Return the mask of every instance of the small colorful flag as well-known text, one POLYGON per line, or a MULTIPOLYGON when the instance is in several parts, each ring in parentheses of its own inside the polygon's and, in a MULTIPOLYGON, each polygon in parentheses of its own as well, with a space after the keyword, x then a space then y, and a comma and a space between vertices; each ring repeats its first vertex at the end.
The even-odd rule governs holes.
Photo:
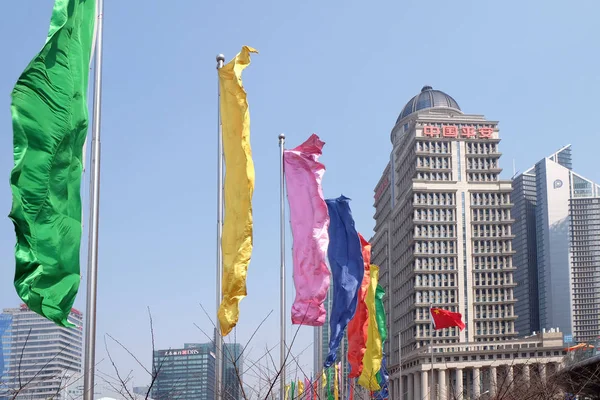
POLYGON ((334 373, 334 398, 335 400, 339 400, 339 371, 340 367, 339 363, 337 364, 335 364, 334 373))
POLYGON ((440 308, 433 308, 433 306, 430 310, 432 321, 435 330, 437 330, 452 327, 459 327, 460 330, 462 330, 466 327, 462 320, 462 316, 460 313, 442 309, 440 308))

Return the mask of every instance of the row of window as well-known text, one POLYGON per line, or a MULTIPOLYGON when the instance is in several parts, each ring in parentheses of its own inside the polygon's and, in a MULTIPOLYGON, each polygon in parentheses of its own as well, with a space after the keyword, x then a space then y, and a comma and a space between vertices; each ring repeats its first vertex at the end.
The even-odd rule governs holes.
POLYGON ((451 206, 455 205, 455 193, 443 193, 445 192, 437 193, 422 193, 416 192, 413 197, 413 204, 416 205, 451 205, 451 206))
POLYGON ((456 229, 455 225, 415 225, 414 235, 416 239, 420 237, 425 238, 456 238, 456 229))
POLYGON ((481 155, 494 154, 498 154, 498 147, 497 143, 475 142, 465 142, 466 151, 467 155, 481 155))
POLYGON ((416 152, 424 153, 441 154, 451 154, 451 142, 443 141, 425 141, 417 140, 415 146, 416 152))
POLYGON ((498 163, 498 159, 494 158, 467 158, 467 170, 482 170, 497 169, 499 168, 498 163))

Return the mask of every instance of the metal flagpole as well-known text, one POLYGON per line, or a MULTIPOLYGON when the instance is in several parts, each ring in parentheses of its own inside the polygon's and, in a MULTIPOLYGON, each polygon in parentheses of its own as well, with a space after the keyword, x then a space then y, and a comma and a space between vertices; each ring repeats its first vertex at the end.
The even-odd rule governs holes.
POLYGON ((319 349, 318 358, 319 358, 318 362, 319 370, 316 372, 319 373, 320 371, 319 380, 318 391, 318 395, 319 399, 324 399, 323 380, 322 381, 323 375, 323 334, 324 326, 318 327, 319 331, 319 344, 318 342, 319 349))
MULTIPOLYGON (((401 331, 399 331, 398 339, 399 353, 399 385, 398 389, 400 398, 400 400, 403 400, 404 398, 403 378, 402 375, 402 364, 401 343, 401 331)), ((389 391, 389 387, 388 385, 388 389, 389 391)))
MULTIPOLYGON (((217 172, 217 252, 216 275, 216 314, 215 355, 215 399, 220 400, 222 397, 221 382, 222 384, 222 364, 223 354, 222 347, 223 343, 221 333, 220 323, 218 317, 218 313, 222 297, 222 285, 221 281, 223 268, 222 251, 223 210, 223 187, 224 183, 223 178, 223 151, 222 128, 220 109, 220 83, 218 83, 218 133, 217 172)), ((217 65, 217 69, 222 68, 225 60, 223 53, 216 56, 217 65)))
POLYGON ((339 396, 340 394, 340 399, 344 400, 344 391, 345 386, 344 384, 345 380, 345 376, 346 354, 346 348, 345 339, 343 336, 341 346, 341 363, 340 368, 341 372, 340 391, 339 396))
POLYGON ((430 386, 429 391, 430 391, 429 398, 431 400, 433 400, 433 383, 434 377, 433 366, 434 352, 433 348, 434 344, 434 339, 435 327, 432 314, 432 304, 431 302, 429 307, 430 315, 430 322, 431 326, 430 341, 431 363, 431 373, 429 385, 430 386))
POLYGON ((88 253, 87 286, 84 356, 84 400, 93 400, 94 390, 96 331, 97 289, 98 254, 99 210, 101 150, 100 136, 101 132, 101 98, 103 19, 103 0, 97 0, 96 7, 96 35, 94 81, 93 123, 92 134, 90 186, 90 219, 88 253))
POLYGON ((280 362, 281 366, 280 373, 280 400, 285 400, 285 395, 286 369, 285 367, 286 347, 286 325, 285 321, 286 311, 285 284, 285 209, 284 166, 284 154, 285 134, 281 133, 278 138, 280 150, 280 247, 280 261, 281 265, 280 270, 280 362))

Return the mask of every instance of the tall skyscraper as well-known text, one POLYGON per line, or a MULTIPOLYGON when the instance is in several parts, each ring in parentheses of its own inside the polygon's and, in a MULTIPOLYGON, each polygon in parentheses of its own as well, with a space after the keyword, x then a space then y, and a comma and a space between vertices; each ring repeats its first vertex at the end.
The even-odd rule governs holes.
MULTIPOLYGON (((158 371, 157 379, 152 389, 152 397, 156 400, 213 400, 215 393, 215 349, 213 343, 186 343, 182 349, 156 350, 153 355, 153 372, 158 371)), ((224 352, 222 382, 223 387, 222 400, 242 400, 242 394, 240 382, 243 382, 244 369, 243 348, 241 344, 235 343, 225 343, 223 347, 224 352)))
MULTIPOLYGON (((327 294, 324 304, 327 314, 325 324, 321 327, 314 327, 313 350, 313 370, 316 378, 319 377, 315 375, 320 373, 323 369, 323 364, 327 356, 329 349, 330 330, 329 319, 332 299, 333 287, 331 286, 327 294), (321 344, 321 346, 316 346, 317 342, 321 344)), ((338 350, 336 362, 340 362, 343 359, 347 360, 348 339, 346 330, 343 341, 338 350)), ((350 372, 350 365, 346 362, 344 365, 344 377, 350 372)))
POLYGON ((514 281, 511 182, 501 180, 498 121, 489 121, 482 115, 465 114, 454 99, 445 93, 425 86, 402 110, 391 133, 392 148, 389 162, 375 188, 375 234, 371 240, 373 263, 381 267, 380 281, 387 294, 385 304, 389 322, 386 352, 389 356, 390 388, 394 399, 433 399, 438 394, 447 395, 453 390, 458 397, 477 398, 487 390, 494 397, 500 373, 506 377, 521 372, 528 374, 531 352, 520 352, 510 349, 550 347, 536 354, 549 356, 535 362, 555 368, 562 352, 562 333, 553 331, 544 336, 527 338, 522 344, 516 340, 514 281), (461 313, 466 326, 464 330, 450 328, 434 332, 431 328, 429 310, 432 305, 461 313))
POLYGON ((513 217, 515 221, 513 228, 514 239, 513 247, 516 252, 513 263, 516 268, 515 279, 517 286, 515 290, 515 296, 517 300, 515 307, 516 312, 519 317, 515 323, 515 327, 521 336, 540 330, 539 313, 539 296, 537 262, 537 243, 536 206, 537 202, 536 189, 535 170, 532 168, 513 179, 513 190, 512 197, 514 205, 513 210, 513 217))
POLYGON ((519 254, 524 255, 515 259, 517 281, 520 285, 517 309, 530 309, 529 318, 518 321, 522 334, 528 334, 534 331, 557 327, 567 334, 572 334, 577 342, 595 339, 600 335, 600 315, 597 311, 600 307, 600 217, 600 186, 572 171, 572 159, 571 146, 569 145, 536 163, 534 167, 519 175, 513 182, 514 194, 525 200, 519 204, 517 224, 530 228, 515 231, 519 254))
POLYGON ((393 149, 390 162, 376 189, 375 213, 374 262, 383 268, 382 282, 387 290, 389 311, 393 321, 391 329, 391 365, 399 362, 399 333, 403 355, 428 345, 431 336, 430 327, 429 304, 437 305, 462 314, 467 327, 463 332, 453 329, 445 331, 442 337, 433 338, 435 343, 482 342, 505 340, 516 336, 514 325, 514 297, 511 201, 511 182, 500 180, 498 127, 496 121, 488 121, 483 116, 463 114, 455 99, 426 85, 403 109, 392 132, 393 149), (392 266, 391 276, 388 271, 390 258, 392 266))
POLYGON ((12 320, 12 315, 4 313, 0 314, 0 400, 7 400, 10 393, 8 383, 8 360, 10 352, 10 341, 11 337, 7 331, 9 330, 12 320))
POLYGON ((156 400, 213 400, 215 393, 215 363, 214 344, 201 344, 185 345, 183 349, 155 350, 153 356, 153 373, 157 377, 152 389, 152 398, 156 400))
MULTIPOLYGON (((1 319, 7 327, 2 336, 2 342, 5 372, 3 377, 5 389, 10 393, 21 388, 20 397, 32 400, 45 400, 49 398, 60 400, 65 399, 80 388, 82 361, 82 314, 73 308, 68 320, 77 326, 73 328, 62 328, 26 308, 24 304, 20 308, 4 309, 1 319)), ((0 397, 2 388, 0 385, 0 397)))
POLYGON ((243 382, 243 370, 244 366, 243 362, 242 345, 237 343, 224 343, 223 349, 224 353, 222 378, 223 380, 223 400, 242 400, 242 395, 240 382, 243 382))

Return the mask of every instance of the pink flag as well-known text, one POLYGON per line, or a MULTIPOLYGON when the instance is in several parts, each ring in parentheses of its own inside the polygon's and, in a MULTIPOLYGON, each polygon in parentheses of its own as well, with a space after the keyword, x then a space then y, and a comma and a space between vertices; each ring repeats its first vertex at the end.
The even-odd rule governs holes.
POLYGON ((311 384, 309 379, 305 377, 305 398, 309 400, 312 399, 311 393, 313 388, 311 384))
POLYGON ((294 283, 296 291, 296 297, 291 311, 292 323, 297 325, 320 326, 324 325, 326 317, 326 311, 323 304, 330 284, 330 273, 326 264, 326 255, 329 242, 329 237, 328 233, 329 221, 328 209, 324 200, 321 183, 325 168, 323 164, 318 162, 324 144, 317 135, 313 134, 301 145, 293 149, 284 151, 284 166, 293 240, 293 251, 294 283))

